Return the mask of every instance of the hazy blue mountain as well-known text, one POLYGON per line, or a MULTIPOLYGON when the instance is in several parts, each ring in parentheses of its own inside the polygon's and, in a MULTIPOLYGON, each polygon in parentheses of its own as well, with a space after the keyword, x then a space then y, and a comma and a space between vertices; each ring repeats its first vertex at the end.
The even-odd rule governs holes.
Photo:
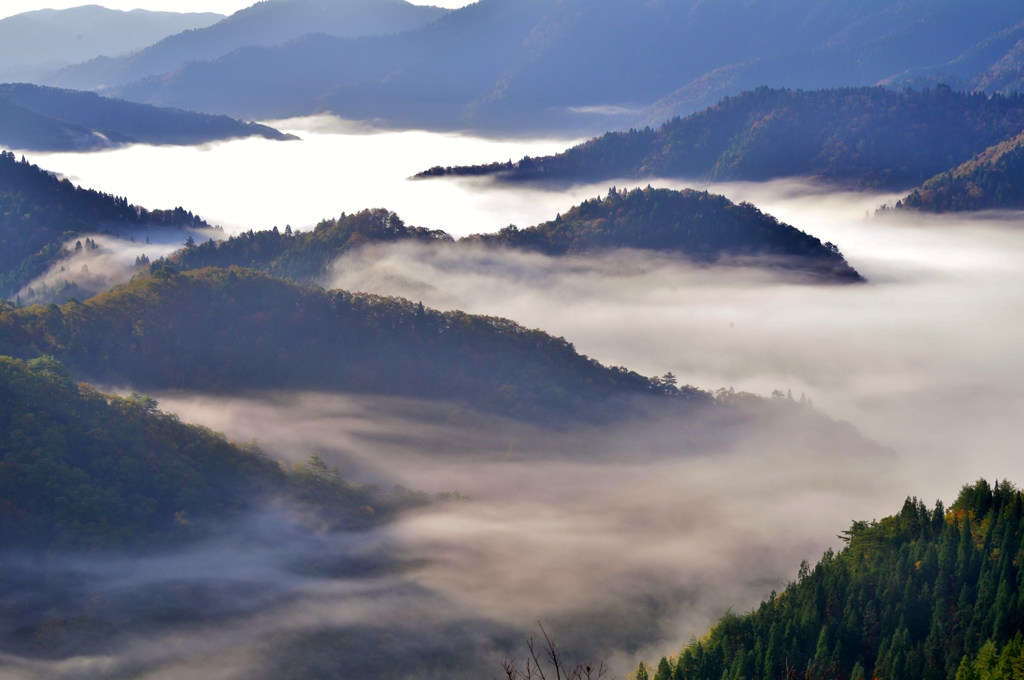
POLYGON ((188 145, 233 138, 257 136, 278 140, 296 139, 267 126, 240 121, 221 115, 213 115, 158 107, 99 96, 95 93, 52 88, 26 84, 0 84, 0 145, 25 150, 92 150, 136 142, 155 144, 188 145))
POLYGON ((908 189, 1024 131, 1024 97, 955 92, 943 84, 932 89, 896 91, 879 86, 873 87, 796 90, 762 87, 729 97, 702 111, 669 120, 661 126, 607 133, 555 155, 464 167, 434 167, 417 174, 417 178, 494 175, 503 180, 566 183, 632 178, 673 177, 711 181, 760 181, 787 176, 813 177, 877 189, 908 189))
POLYGON ((638 0, 483 0, 452 12, 424 28, 401 35, 356 39, 312 35, 275 48, 246 48, 213 61, 189 64, 167 76, 140 81, 119 90, 128 99, 247 117, 277 116, 328 110, 347 118, 375 119, 391 125, 504 130, 569 129, 582 132, 622 127, 645 117, 665 118, 695 110, 726 95, 763 84, 806 88, 873 84, 901 73, 947 63, 996 33, 1024 21, 1024 3, 1008 0, 990 0, 982 4, 965 0, 864 0, 840 3, 833 0, 741 0, 657 2, 638 0))
POLYGON ((49 71, 101 55, 119 55, 143 48, 170 35, 187 30, 207 27, 224 18, 222 14, 157 12, 136 9, 128 12, 108 9, 97 5, 87 5, 63 10, 46 9, 22 13, 0 20, 0 80, 23 80, 41 76, 49 71))
POLYGON ((244 46, 274 46, 314 32, 345 38, 398 33, 423 26, 445 14, 447 10, 430 6, 416 6, 402 0, 265 0, 237 12, 217 24, 198 30, 188 30, 166 38, 134 54, 119 58, 102 57, 66 69, 47 80, 46 84, 85 89, 129 83, 150 76, 172 72, 186 62, 216 59, 244 46))

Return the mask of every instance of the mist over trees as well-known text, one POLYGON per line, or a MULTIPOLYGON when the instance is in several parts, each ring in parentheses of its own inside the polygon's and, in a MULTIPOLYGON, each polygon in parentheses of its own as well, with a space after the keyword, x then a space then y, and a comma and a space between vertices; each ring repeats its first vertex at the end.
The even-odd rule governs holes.
POLYGON ((79 187, 22 159, 18 161, 12 152, 0 152, 0 298, 12 297, 19 289, 44 272, 63 255, 70 239, 79 234, 128 229, 145 225, 151 228, 205 228, 210 226, 197 216, 181 208, 151 211, 128 203, 127 199, 79 187))

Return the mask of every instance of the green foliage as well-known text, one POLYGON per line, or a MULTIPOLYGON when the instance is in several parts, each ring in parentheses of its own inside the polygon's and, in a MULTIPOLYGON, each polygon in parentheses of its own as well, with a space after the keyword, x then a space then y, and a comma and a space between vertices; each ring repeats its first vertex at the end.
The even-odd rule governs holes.
POLYGON ((257 448, 237 445, 205 428, 182 424, 176 416, 160 412, 154 399, 134 394, 126 398, 102 394, 86 385, 76 385, 64 365, 48 355, 26 362, 0 356, 0 543, 7 545, 90 547, 114 545, 132 546, 156 538, 188 538, 197 532, 196 521, 233 515, 248 506, 254 496, 278 489, 285 479, 278 466, 264 457, 257 448))
POLYGON ((862 279, 831 243, 822 244, 820 240, 765 214, 749 203, 734 204, 723 196, 692 190, 647 189, 620 192, 612 187, 604 199, 587 200, 551 221, 523 230, 510 226, 494 234, 475 235, 469 239, 484 243, 536 250, 553 255, 573 254, 593 250, 628 247, 641 249, 682 252, 696 259, 713 260, 722 255, 771 255, 789 259, 783 261, 790 265, 810 268, 837 280, 858 281, 862 279))
POLYGON ((149 275, 137 275, 131 282, 83 303, 0 310, 0 351, 27 357, 50 353, 93 379, 151 389, 187 389, 231 393, 244 389, 326 389, 458 400, 480 408, 531 419, 558 420, 568 416, 602 417, 620 409, 623 398, 649 394, 672 395, 706 401, 712 397, 698 390, 656 382, 622 368, 608 368, 578 353, 570 343, 505 319, 431 310, 406 300, 297 285, 246 269, 206 269, 179 274, 169 263, 153 263, 149 275))
POLYGON ((349 249, 368 242, 387 242, 409 239, 429 242, 453 240, 446 233, 413 226, 406 226, 397 214, 383 209, 371 209, 348 215, 343 213, 339 219, 321 221, 312 232, 293 232, 289 226, 282 234, 275 226, 272 230, 256 232, 251 230, 218 242, 212 240, 180 251, 173 258, 175 265, 182 269, 195 269, 213 266, 226 267, 234 265, 266 271, 276 276, 298 280, 314 280, 326 273, 330 264, 349 249))
POLYGON ((897 207, 934 212, 948 212, 993 209, 1024 209, 1024 132, 1015 138, 990 148, 970 161, 930 179, 900 202, 897 207))
POLYGON ((916 499, 908 498, 899 514, 876 522, 855 522, 843 536, 848 545, 836 555, 830 549, 813 569, 804 561, 797 579, 747 615, 726 614, 706 636, 685 646, 671 666, 673 680, 774 679, 782 677, 787 665, 796 670, 835 667, 855 678, 876 677, 882 680, 988 680, 1024 677, 1021 631, 1024 626, 1024 574, 1020 562, 1024 552, 1024 495, 1006 481, 992 486, 983 480, 964 488, 948 513, 939 502, 931 511, 916 499))
POLYGON ((1024 130, 1024 97, 957 93, 942 84, 932 90, 895 92, 881 87, 801 91, 761 87, 724 100, 705 110, 683 118, 674 118, 658 128, 608 133, 552 157, 522 159, 519 163, 457 168, 434 168, 417 176, 500 174, 509 179, 534 180, 592 181, 622 177, 676 177, 759 181, 782 176, 815 176, 876 188, 909 187, 967 160, 983 150, 1024 130))
POLYGON ((111 229, 147 227, 204 227, 208 225, 198 217, 182 209, 150 211, 128 203, 127 199, 77 187, 71 183, 24 161, 18 162, 13 153, 0 151, 0 297, 10 297, 64 254, 64 243, 76 235, 111 229))

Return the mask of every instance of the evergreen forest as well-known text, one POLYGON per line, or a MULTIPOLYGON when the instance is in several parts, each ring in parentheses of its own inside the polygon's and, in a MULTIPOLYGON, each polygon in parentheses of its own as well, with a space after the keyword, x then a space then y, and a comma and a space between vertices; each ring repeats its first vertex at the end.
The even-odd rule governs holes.
POLYGON ((181 208, 151 211, 128 203, 127 199, 79 187, 22 159, 18 161, 13 153, 0 150, 0 298, 9 298, 60 259, 65 253, 66 243, 77 235, 107 231, 112 232, 142 227, 151 228, 196 228, 209 226, 201 218, 181 208))
POLYGON ((847 545, 836 554, 829 550, 815 567, 803 562, 796 580, 746 614, 726 614, 706 635, 685 645, 676 658, 663 658, 652 674, 656 680, 714 680, 744 678, 771 680, 787 676, 787 668, 816 677, 831 670, 840 678, 891 680, 1015 680, 1024 676, 1024 573, 1020 560, 1024 554, 1024 493, 1006 481, 991 484, 983 480, 964 487, 948 510, 940 501, 931 509, 915 498, 908 498, 899 514, 876 521, 857 521, 841 536, 847 545))

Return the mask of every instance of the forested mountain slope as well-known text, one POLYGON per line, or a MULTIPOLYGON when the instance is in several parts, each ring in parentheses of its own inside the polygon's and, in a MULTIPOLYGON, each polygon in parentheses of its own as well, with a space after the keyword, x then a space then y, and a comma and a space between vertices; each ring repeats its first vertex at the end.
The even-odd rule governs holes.
POLYGON ((0 144, 13 149, 48 151, 84 151, 105 149, 131 143, 189 145, 227 139, 256 136, 283 141, 297 138, 263 125, 235 120, 226 116, 205 114, 134 103, 100 96, 95 93, 51 88, 25 84, 2 84, 0 88, 0 144))
POLYGON ((608 133, 557 155, 486 166, 434 168, 417 177, 494 174, 512 180, 591 181, 624 177, 679 177, 708 180, 760 180, 788 176, 813 176, 875 188, 889 189, 913 186, 1024 130, 1024 97, 957 93, 944 85, 933 90, 896 92, 879 87, 805 91, 779 90, 764 87, 725 99, 704 111, 670 121, 658 128, 608 133))
POLYGON ((900 202, 899 208, 936 212, 948 212, 993 209, 1024 209, 1024 133, 1018 136, 990 148, 964 164, 930 179, 900 202))
POLYGON ((269 118, 329 111, 346 118, 378 120, 390 125, 455 129, 526 130, 551 129, 596 131, 629 124, 645 114, 643 109, 680 88, 703 89, 703 93, 671 108, 662 119, 690 112, 728 95, 763 84, 803 88, 872 85, 894 74, 947 62, 990 35, 1024 19, 1024 6, 1008 0, 979 3, 962 0, 873 0, 839 4, 825 0, 647 2, 640 0, 485 0, 454 11, 422 29, 393 37, 349 40, 332 37, 305 38, 275 48, 246 48, 212 61, 188 64, 178 70, 119 89, 121 96, 137 101, 245 117, 269 118))
POLYGON ((1016 680, 1024 667, 1024 603, 1020 557, 1024 548, 1024 495, 1006 481, 992 486, 983 480, 964 488, 948 511, 940 502, 931 510, 915 499, 908 499, 900 513, 876 522, 856 522, 844 534, 847 546, 835 555, 830 549, 813 569, 804 563, 796 580, 747 615, 726 614, 705 636, 686 645, 676 659, 660 661, 655 680, 710 680, 785 677, 787 665, 800 674, 807 668, 815 678, 834 665, 839 677, 891 680, 1016 680))
POLYGON ((701 400, 710 396, 689 387, 681 390, 621 368, 609 368, 576 352, 572 344, 505 319, 431 310, 407 300, 301 286, 246 269, 209 269, 180 273, 167 264, 153 263, 152 272, 87 301, 0 311, 0 354, 27 357, 50 353, 93 381, 136 386, 141 389, 185 389, 234 393, 249 389, 322 389, 452 400, 516 417, 556 422, 568 417, 600 420, 617 414, 631 397, 666 394, 701 400))
POLYGON ((125 84, 148 77, 173 72, 187 62, 214 60, 245 46, 275 46, 314 32, 343 38, 400 33, 423 26, 444 15, 447 11, 438 7, 414 5, 402 0, 262 0, 211 26, 175 34, 132 54, 119 57, 117 52, 104 52, 107 56, 64 69, 44 82, 65 87, 92 88, 125 84))
POLYGON ((777 258, 777 264, 816 273, 825 280, 854 282, 864 280, 845 260, 835 245, 820 240, 765 214, 749 203, 734 204, 723 196, 690 190, 679 191, 647 188, 630 191, 610 190, 606 197, 586 201, 553 220, 521 231, 512 225, 495 234, 474 235, 467 240, 496 245, 533 250, 553 255, 575 254, 622 247, 683 253, 696 260, 715 261, 724 256, 777 258))
MULTIPOLYGON (((827 281, 860 281, 860 275, 847 263, 837 248, 781 222, 746 203, 738 205, 721 196, 689 190, 648 189, 629 191, 610 190, 606 197, 586 201, 553 220, 522 230, 513 225, 493 234, 479 234, 458 240, 461 245, 477 244, 535 251, 557 256, 622 248, 630 248, 678 253, 695 260, 714 262, 726 257, 749 257, 748 264, 778 265, 816 275, 827 281)), ((342 254, 365 243, 413 240, 429 243, 450 243, 454 241, 446 232, 406 226, 399 216, 379 208, 322 221, 312 232, 268 231, 243 233, 218 242, 212 240, 183 249, 171 258, 181 269, 236 266, 249 267, 296 280, 318 280, 328 274, 331 266, 342 254)))
POLYGON ((104 230, 116 231, 144 226, 158 228, 208 227, 206 223, 197 216, 182 209, 149 211, 141 207, 129 204, 126 199, 91 190, 86 190, 22 160, 18 162, 12 152, 0 152, 0 299, 12 296, 23 286, 42 273, 61 256, 65 244, 76 235, 104 230))
POLYGON ((27 362, 0 355, 0 544, 5 548, 81 549, 140 548, 204 537, 211 522, 232 519, 282 497, 316 515, 322 527, 357 527, 387 518, 406 506, 427 502, 427 496, 400 489, 386 494, 374 487, 345 482, 317 456, 286 471, 263 455, 255 443, 242 445, 206 428, 182 423, 175 415, 161 412, 153 399, 135 394, 126 398, 102 393, 85 384, 76 384, 63 364, 45 355, 27 362))

